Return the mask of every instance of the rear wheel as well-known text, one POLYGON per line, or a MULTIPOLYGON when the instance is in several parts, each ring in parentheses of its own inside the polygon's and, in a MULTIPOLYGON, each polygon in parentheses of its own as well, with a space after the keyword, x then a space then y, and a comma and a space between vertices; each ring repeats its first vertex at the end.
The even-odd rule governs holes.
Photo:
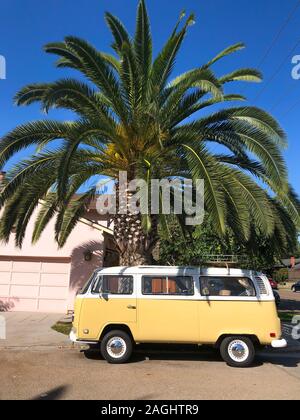
POLYGON ((223 340, 220 347, 220 352, 223 359, 229 366, 234 367, 249 367, 253 363, 255 356, 255 350, 254 345, 251 339, 247 337, 228 337, 223 340))
POLYGON ((101 353, 104 358, 110 363, 115 364, 119 364, 126 363, 129 359, 131 357, 132 353, 133 346, 131 338, 127 333, 121 330, 114 330, 107 333, 103 338, 101 342, 101 353))

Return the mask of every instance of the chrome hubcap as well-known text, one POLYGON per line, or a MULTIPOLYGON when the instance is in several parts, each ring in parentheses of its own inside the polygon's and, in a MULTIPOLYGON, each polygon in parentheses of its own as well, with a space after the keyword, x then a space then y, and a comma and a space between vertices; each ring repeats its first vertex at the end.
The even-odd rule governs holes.
POLYGON ((242 362, 246 361, 249 355, 249 350, 247 344, 240 340, 236 340, 232 342, 231 342, 228 349, 228 352, 230 356, 234 361, 238 362, 242 362))
POLYGON ((107 351, 110 356, 114 358, 120 358, 125 354, 127 346, 126 347, 126 343, 124 339, 120 337, 113 337, 108 341, 107 346, 107 351))

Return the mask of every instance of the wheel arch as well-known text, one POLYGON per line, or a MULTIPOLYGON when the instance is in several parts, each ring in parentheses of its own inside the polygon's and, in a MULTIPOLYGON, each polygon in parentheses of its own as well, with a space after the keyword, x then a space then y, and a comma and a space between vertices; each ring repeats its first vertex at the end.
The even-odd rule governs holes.
POLYGON ((130 337, 133 343, 135 342, 133 335, 129 326, 126 324, 110 323, 112 324, 108 324, 103 328, 99 338, 99 341, 101 341, 106 334, 111 331, 115 330, 119 330, 127 333, 130 337))

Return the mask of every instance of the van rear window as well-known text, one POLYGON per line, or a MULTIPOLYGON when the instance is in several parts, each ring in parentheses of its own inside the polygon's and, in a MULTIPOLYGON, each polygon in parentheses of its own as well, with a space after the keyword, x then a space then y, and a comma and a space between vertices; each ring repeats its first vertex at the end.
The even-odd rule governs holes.
POLYGON ((193 278, 188 276, 144 276, 142 280, 142 293, 146 295, 194 295, 194 289, 193 278))
POLYGON ((219 277, 212 276, 208 277, 200 277, 201 289, 201 294, 207 296, 237 297, 256 297, 256 291, 253 282, 249 278, 245 277, 219 277))

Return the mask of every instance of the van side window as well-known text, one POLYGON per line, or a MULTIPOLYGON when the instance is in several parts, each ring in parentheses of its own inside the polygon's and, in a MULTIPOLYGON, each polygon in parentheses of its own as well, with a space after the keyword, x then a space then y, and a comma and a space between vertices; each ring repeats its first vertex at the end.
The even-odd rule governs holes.
POLYGON ((91 293, 99 293, 118 294, 129 295, 133 294, 133 276, 117 275, 100 275, 98 279, 95 282, 91 293))
POLYGON ((201 289, 201 294, 205 296, 219 296, 228 297, 232 296, 235 297, 255 297, 256 293, 255 288, 253 282, 249 278, 243 277, 218 277, 213 276, 209 277, 200 277, 201 289))
POLYGON ((194 295, 194 285, 193 278, 188 276, 144 276, 142 279, 142 293, 150 295, 194 295))

